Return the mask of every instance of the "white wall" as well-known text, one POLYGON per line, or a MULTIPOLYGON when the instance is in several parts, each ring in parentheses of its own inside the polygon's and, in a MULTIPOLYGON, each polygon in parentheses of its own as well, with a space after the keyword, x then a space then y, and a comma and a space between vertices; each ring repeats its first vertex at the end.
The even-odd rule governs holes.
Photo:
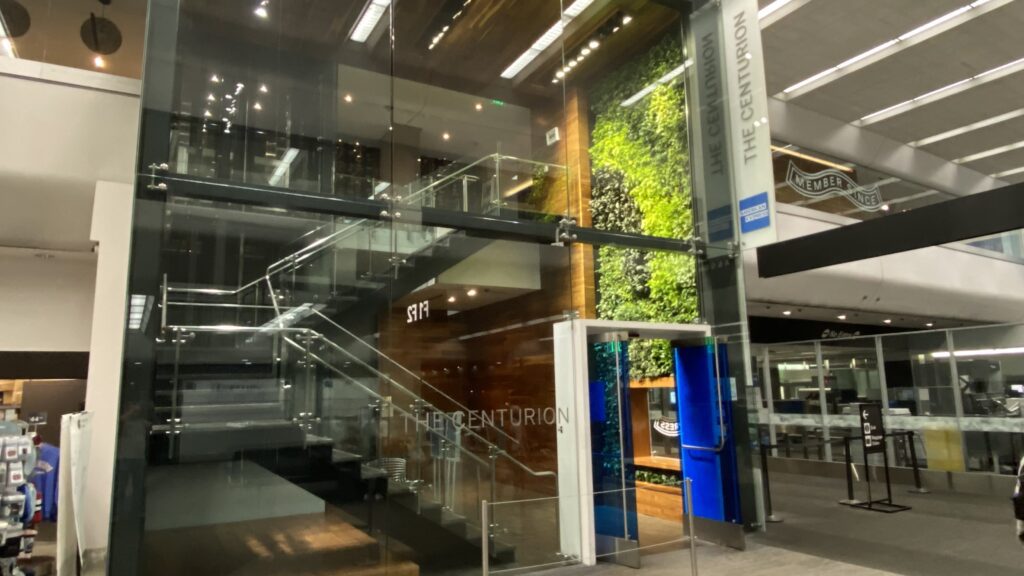
POLYGON ((90 253, 76 253, 10 249, 0 248, 0 351, 89 351, 95 277, 95 257, 90 253))
POLYGON ((93 413, 89 465, 86 477, 84 507, 80 512, 85 524, 85 541, 81 546, 88 552, 107 548, 116 443, 116 428, 119 403, 131 234, 133 188, 131 184, 98 182, 92 219, 92 238, 97 244, 98 255, 95 298, 92 307, 93 318, 88 380, 86 395, 86 410, 93 413))

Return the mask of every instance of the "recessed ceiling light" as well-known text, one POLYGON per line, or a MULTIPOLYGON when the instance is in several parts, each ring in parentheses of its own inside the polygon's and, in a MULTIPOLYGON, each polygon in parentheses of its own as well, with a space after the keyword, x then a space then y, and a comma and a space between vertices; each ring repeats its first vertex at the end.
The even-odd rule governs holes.
POLYGON ((790 310, 786 310, 781 313, 785 316, 789 316, 792 315, 792 311, 790 310))
POLYGON ((356 25, 353 29, 350 35, 350 39, 356 42, 362 43, 366 41, 377 26, 387 9, 391 5, 391 0, 370 0, 363 9, 362 13, 356 25))
POLYGON ((934 323, 930 322, 929 322, 925 324, 926 327, 930 327, 929 328, 934 326, 934 323))
POLYGON ((991 174, 990 176, 994 178, 1000 178, 1015 175, 1024 172, 1024 167, 1020 167, 1011 169, 991 174))
POLYGON ((204 113, 204 117, 212 117, 212 114, 210 110, 205 110, 204 113))
POLYGON ((892 322, 892 320, 890 319, 884 319, 883 322, 885 324, 891 324, 892 322))
POLYGON ((217 74, 213 74, 210 79, 211 82, 216 83, 220 83, 221 81, 217 74))
POLYGON ((596 49, 600 46, 600 42, 598 40, 594 39, 588 43, 588 47, 592 50, 596 49))
POLYGON ((971 162, 1023 148, 1024 148, 1024 141, 1019 141, 1014 143, 1003 145, 965 156, 953 160, 954 163, 962 164, 971 162))
POLYGON ((258 111, 263 109, 260 103, 261 102, 257 102, 253 105, 253 109, 258 111))
POLYGON ((454 296, 450 296, 447 300, 449 303, 453 303, 456 302, 456 297, 454 296))
POLYGON ((837 316, 837 319, 841 320, 845 320, 847 319, 847 315, 843 314, 841 314, 837 316))
POLYGON ((467 296, 473 297, 477 295, 477 290, 475 289, 470 289, 466 291, 467 296))
POLYGON ((254 14, 260 18, 264 19, 268 18, 269 14, 268 10, 269 0, 262 0, 259 4, 254 10, 254 14))
POLYGON ((259 91, 262 93, 267 93, 268 91, 268 89, 266 85, 265 84, 261 84, 259 88, 259 91))
POLYGON ((482 111, 483 107, 482 103, 479 103, 479 102, 475 104, 475 110, 480 111, 482 111))
POLYGON ((106 63, 102 56, 96 55, 93 61, 95 67, 100 69, 105 68, 106 64, 106 63))
POLYGON ((208 93, 207 100, 210 101, 216 101, 216 97, 214 94, 210 93, 209 95, 208 93))
POLYGON ((347 103, 349 103, 353 102, 353 97, 351 94, 347 93, 343 96, 343 100, 347 103))
POLYGON ((451 136, 449 132, 444 132, 442 135, 443 140, 447 141, 450 140, 451 136))
POLYGON ((777 11, 785 6, 793 0, 775 0, 758 11, 758 18, 761 19, 766 17, 777 11))
POLYGON ((889 211, 890 209, 890 208, 889 204, 883 204, 880 208, 880 210, 885 211, 889 211))
POLYGON ((627 14, 622 17, 622 23, 623 25, 627 25, 633 20, 632 16, 631 16, 627 14))

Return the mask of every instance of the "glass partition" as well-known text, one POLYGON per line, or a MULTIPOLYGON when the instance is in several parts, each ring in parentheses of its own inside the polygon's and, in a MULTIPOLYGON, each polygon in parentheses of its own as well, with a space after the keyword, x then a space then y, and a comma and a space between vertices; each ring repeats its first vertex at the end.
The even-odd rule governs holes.
MULTIPOLYGON (((663 3, 523 2, 224 2, 208 0, 151 0, 132 259, 131 294, 151 312, 127 330, 110 574, 268 571, 365 565, 407 573, 478 572, 484 541, 505 538, 480 522, 481 506, 558 497, 557 458, 552 324, 572 317, 681 322, 695 320, 698 308, 692 242, 685 88, 680 75, 684 57, 681 13, 663 3), (214 535, 231 543, 222 554, 189 549, 189 541, 214 535), (283 531, 319 533, 316 545, 284 546, 283 531), (181 503, 192 497, 213 503, 202 516, 181 503)), ((521 510, 510 504, 495 524, 509 530, 534 527, 531 539, 490 548, 493 569, 550 560, 560 520, 542 505, 521 510)), ((636 379, 656 380, 672 374, 668 343, 638 345, 627 357, 636 379)), ((665 424, 671 416, 671 398, 654 407, 665 424)))

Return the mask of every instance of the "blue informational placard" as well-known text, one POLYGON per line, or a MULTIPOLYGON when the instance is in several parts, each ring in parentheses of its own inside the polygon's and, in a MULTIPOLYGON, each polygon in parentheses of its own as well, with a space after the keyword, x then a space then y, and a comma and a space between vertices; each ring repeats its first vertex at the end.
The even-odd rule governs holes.
POLYGON ((769 209, 769 201, 767 192, 763 192, 740 200, 739 207, 740 231, 744 234, 757 230, 769 227, 771 223, 771 217, 769 209))

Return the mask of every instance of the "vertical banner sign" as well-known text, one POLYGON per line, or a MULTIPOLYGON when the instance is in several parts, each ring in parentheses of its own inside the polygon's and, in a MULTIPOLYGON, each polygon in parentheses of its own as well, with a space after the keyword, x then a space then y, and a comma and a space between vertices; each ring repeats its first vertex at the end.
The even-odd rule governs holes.
POLYGON ((885 452, 884 429, 882 418, 881 404, 859 404, 860 422, 863 439, 865 453, 881 453, 885 452))
POLYGON ((774 183, 763 54, 758 17, 758 5, 756 0, 721 0, 722 43, 728 106, 728 145, 731 157, 732 179, 737 205, 737 214, 741 246, 746 249, 776 242, 775 202, 774 183))
POLYGON ((692 142, 698 144, 693 147, 694 193, 698 209, 696 215, 702 217, 701 236, 706 243, 723 245, 734 240, 733 198, 730 185, 730 174, 726 136, 727 129, 726 118, 725 88, 722 81, 722 53, 719 9, 717 3, 707 3, 691 17, 691 33, 687 48, 694 62, 693 84, 688 88, 687 96, 695 113, 691 115, 692 142))

